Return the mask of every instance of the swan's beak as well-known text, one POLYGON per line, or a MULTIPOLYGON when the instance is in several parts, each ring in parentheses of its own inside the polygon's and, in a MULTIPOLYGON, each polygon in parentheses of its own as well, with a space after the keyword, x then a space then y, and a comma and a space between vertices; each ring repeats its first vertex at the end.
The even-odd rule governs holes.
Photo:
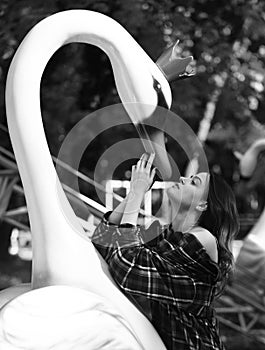
POLYGON ((177 57, 177 44, 166 50, 155 63, 137 44, 136 46, 130 45, 127 50, 123 50, 122 55, 127 55, 121 58, 118 64, 113 64, 114 73, 117 89, 123 105, 137 129, 144 146, 144 151, 149 153, 155 152, 156 156, 154 162, 163 180, 167 180, 171 178, 172 170, 168 155, 165 146, 164 127, 167 120, 167 115, 172 103, 172 95, 169 81, 175 78, 183 78, 186 73, 186 67, 192 61, 192 57, 182 58, 177 57))
POLYGON ((153 71, 153 87, 157 95, 157 107, 147 121, 152 125, 140 124, 136 126, 144 145, 145 151, 150 152, 155 152, 156 156, 154 162, 154 164, 157 168, 162 180, 167 180, 171 178, 172 174, 172 166, 169 160, 168 153, 166 149, 164 131, 166 130, 167 114, 167 110, 169 110, 171 106, 171 91, 168 83, 173 80, 182 79, 194 75, 192 70, 188 71, 187 68, 194 58, 190 56, 183 58, 178 57, 177 43, 167 49, 166 49, 158 59, 156 65, 162 73, 163 77, 155 71, 153 71))
POLYGON ((157 105, 153 112, 146 121, 135 126, 141 138, 145 151, 149 153, 155 153, 154 165, 157 169, 157 175, 162 181, 170 179, 172 173, 172 169, 166 148, 165 134, 164 134, 167 118, 167 114, 170 109, 171 105, 171 91, 170 92, 170 96, 167 92, 169 85, 167 80, 163 77, 157 77, 157 79, 153 76, 153 88, 157 96, 157 105))
POLYGON ((168 81, 158 68, 158 72, 153 72, 153 84, 152 89, 156 96, 156 104, 149 116, 139 123, 135 125, 144 147, 145 152, 150 153, 155 153, 154 166, 158 169, 157 174, 160 180, 169 180, 172 174, 172 170, 165 144, 165 136, 164 134, 168 111, 170 110, 172 100, 170 87, 168 81))

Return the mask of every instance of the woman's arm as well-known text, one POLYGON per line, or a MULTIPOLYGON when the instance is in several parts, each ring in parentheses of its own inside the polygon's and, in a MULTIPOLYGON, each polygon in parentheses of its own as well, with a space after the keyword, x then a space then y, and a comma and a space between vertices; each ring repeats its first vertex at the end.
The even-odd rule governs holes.
POLYGON ((128 223, 136 226, 141 204, 145 194, 148 190, 152 184, 155 175, 156 169, 151 170, 151 168, 155 155, 153 152, 149 157, 145 152, 135 166, 132 167, 132 172, 130 190, 126 201, 125 208, 121 221, 121 224, 128 223))
POLYGON ((122 202, 120 202, 118 206, 113 210, 108 219, 109 219, 109 222, 114 223, 112 224, 118 225, 122 222, 121 221, 126 205, 129 194, 127 194, 125 198, 124 198, 122 202))
POLYGON ((148 155, 144 153, 136 165, 142 165, 144 168, 138 169, 140 168, 134 165, 132 172, 131 187, 130 191, 126 196, 122 202, 115 208, 108 218, 111 223, 118 225, 122 223, 121 221, 123 217, 126 208, 133 211, 138 212, 137 217, 139 213, 140 207, 145 193, 149 188, 152 183, 155 173, 155 169, 152 179, 150 184, 150 179, 145 179, 146 175, 140 174, 140 170, 147 170, 145 171, 150 173, 146 177, 151 176, 150 171, 155 155, 151 154, 148 161, 148 155), (147 185, 149 185, 148 189, 142 188, 146 184, 142 181, 147 181, 147 185), (144 169, 145 164, 149 165, 144 169), (127 205, 128 201, 131 203, 127 205), (139 181, 142 183, 139 185, 139 181))
POLYGON ((140 245, 141 243, 137 234, 139 229, 136 225, 141 205, 145 192, 149 189, 152 184, 155 173, 155 169, 151 170, 152 163, 154 158, 154 154, 148 155, 144 154, 138 162, 137 165, 132 167, 132 173, 130 191, 127 196, 109 216, 104 216, 101 222, 94 231, 92 238, 93 243, 104 259, 108 262, 117 246, 118 243, 119 247, 140 245), (123 224, 127 223, 134 225, 134 227, 123 227, 119 224, 123 224))

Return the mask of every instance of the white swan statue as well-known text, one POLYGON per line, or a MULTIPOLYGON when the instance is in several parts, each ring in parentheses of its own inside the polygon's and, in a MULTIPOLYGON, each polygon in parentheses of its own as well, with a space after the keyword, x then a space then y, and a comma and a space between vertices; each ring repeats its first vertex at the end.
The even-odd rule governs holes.
MULTIPOLYGON (((94 349, 141 349, 164 350, 165 346, 151 324, 119 290, 109 274, 106 264, 89 240, 85 238, 84 232, 65 195, 57 176, 48 148, 43 127, 40 106, 40 82, 45 67, 51 56, 63 45, 74 42, 90 43, 97 46, 106 52, 111 62, 118 92, 133 123, 147 121, 156 109, 161 96, 167 108, 171 107, 171 91, 166 77, 161 70, 149 57, 124 28, 112 19, 102 14, 85 10, 71 10, 55 14, 41 21, 27 35, 16 52, 9 70, 6 88, 6 106, 9 131, 15 155, 25 192, 32 234, 33 248, 32 279, 31 285, 12 287, 0 292, 0 349, 20 349, 34 350, 49 349, 94 349)), ((167 157, 163 157, 163 169, 170 169, 167 157)), ((188 64, 183 62, 180 71, 188 64)))

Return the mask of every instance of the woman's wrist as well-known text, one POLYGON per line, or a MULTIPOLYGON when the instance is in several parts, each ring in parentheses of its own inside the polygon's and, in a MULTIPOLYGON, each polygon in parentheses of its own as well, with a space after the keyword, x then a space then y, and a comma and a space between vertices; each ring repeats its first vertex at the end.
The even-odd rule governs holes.
POLYGON ((137 225, 137 221, 141 206, 144 197, 144 193, 140 192, 131 191, 128 193, 126 206, 121 220, 121 224, 125 223, 129 223, 135 225, 137 225))
POLYGON ((145 193, 141 191, 136 191, 130 190, 128 194, 127 199, 125 210, 124 212, 132 210, 135 212, 137 211, 139 212, 141 208, 141 206, 145 196, 145 193))
POLYGON ((143 201, 145 194, 145 192, 144 191, 131 189, 128 194, 127 197, 127 202, 129 198, 129 200, 133 200, 137 198, 140 199, 140 197, 143 201))

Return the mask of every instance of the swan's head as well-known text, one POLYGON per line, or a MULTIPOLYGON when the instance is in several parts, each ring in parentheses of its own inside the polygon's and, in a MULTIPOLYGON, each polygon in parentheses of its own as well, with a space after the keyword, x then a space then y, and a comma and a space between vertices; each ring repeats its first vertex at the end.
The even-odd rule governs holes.
POLYGON ((187 65, 192 61, 192 57, 181 58, 177 57, 176 53, 177 43, 165 51, 159 58, 156 63, 138 46, 130 50, 130 54, 119 63, 119 65, 113 66, 117 89, 124 106, 130 118, 135 125, 139 132, 146 152, 156 152, 155 164, 160 171, 163 179, 169 179, 171 175, 171 168, 165 147, 164 132, 164 127, 168 110, 171 108, 172 100, 172 95, 170 85, 170 81, 175 79, 185 77, 187 65), (156 128, 150 128, 150 125, 156 128))
POLYGON ((158 106, 164 107, 170 109, 172 101, 171 91, 170 88, 169 83, 173 81, 178 79, 182 79, 194 75, 194 70, 187 70, 187 66, 190 64, 194 57, 190 56, 183 58, 178 57, 178 40, 174 45, 165 50, 157 60, 156 65, 162 73, 163 78, 156 68, 153 71, 154 84, 154 88, 158 95, 158 106))
POLYGON ((118 93, 125 108, 134 124, 142 123, 148 120, 152 115, 158 106, 170 109, 172 102, 172 95, 169 82, 177 78, 182 78, 186 76, 186 68, 192 60, 192 56, 181 58, 178 57, 178 42, 174 45, 165 50, 155 63, 135 41, 129 41, 127 47, 123 46, 119 52, 112 52, 110 56, 111 60, 118 93))

